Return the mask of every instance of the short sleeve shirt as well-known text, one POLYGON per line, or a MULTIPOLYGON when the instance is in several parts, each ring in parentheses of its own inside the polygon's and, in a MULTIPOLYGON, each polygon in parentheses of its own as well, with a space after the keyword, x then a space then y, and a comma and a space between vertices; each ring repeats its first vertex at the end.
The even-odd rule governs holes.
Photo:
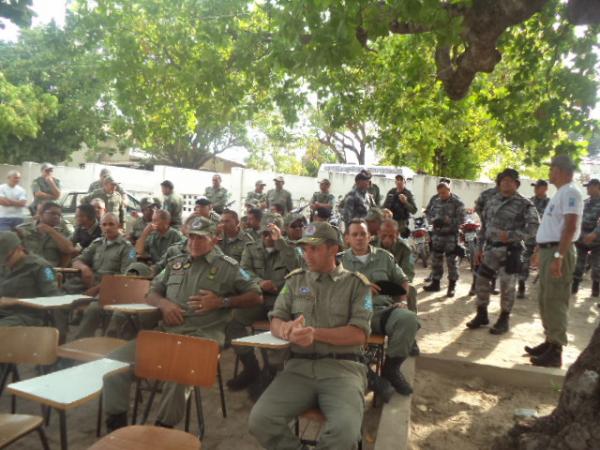
POLYGON ((573 241, 575 241, 579 238, 583 211, 583 198, 581 193, 573 183, 569 183, 560 187, 549 203, 544 212, 536 237, 537 243, 559 242, 564 228, 565 215, 573 214, 577 215, 577 226, 573 241))
MULTIPOLYGON (((11 187, 7 184, 2 184, 0 187, 0 196, 14 201, 19 201, 26 200, 27 196, 25 191, 22 187, 18 185, 11 187)), ((24 218, 24 211, 25 211, 23 207, 9 206, 0 206, 0 218, 24 218)))

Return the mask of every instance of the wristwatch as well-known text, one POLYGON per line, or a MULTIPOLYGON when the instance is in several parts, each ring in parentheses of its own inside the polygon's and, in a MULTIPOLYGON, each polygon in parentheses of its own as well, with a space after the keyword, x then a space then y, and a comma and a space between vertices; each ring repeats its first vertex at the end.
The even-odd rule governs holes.
POLYGON ((556 259, 563 259, 564 257, 564 255, 561 255, 557 250, 555 253, 554 251, 553 257, 556 259))
POLYGON ((230 308, 231 301, 229 297, 224 297, 222 300, 222 307, 225 308, 230 308))

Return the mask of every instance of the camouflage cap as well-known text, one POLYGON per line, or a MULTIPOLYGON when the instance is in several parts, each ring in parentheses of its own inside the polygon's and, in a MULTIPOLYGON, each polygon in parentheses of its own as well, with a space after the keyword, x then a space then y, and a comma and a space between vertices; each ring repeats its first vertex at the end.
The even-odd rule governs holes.
POLYGON ((274 178, 274 181, 279 182, 284 182, 284 180, 283 176, 278 176, 274 178))
POLYGON ((256 187, 261 186, 266 186, 266 184, 263 180, 260 180, 256 181, 255 185, 256 187))
POLYGON ((119 184, 112 176, 106 176, 103 181, 104 183, 108 183, 119 184))
POLYGON ((548 182, 546 180, 540 179, 530 185, 534 187, 539 187, 543 186, 546 187, 548 186, 548 182))
POLYGON ((372 174, 367 170, 362 169, 355 177, 355 181, 364 180, 371 180, 372 176, 372 174))
POLYGON ((112 174, 108 168, 105 168, 101 169, 99 176, 103 177, 107 176, 112 174))
POLYGON ((0 232, 0 264, 4 263, 8 257, 21 243, 19 238, 16 233, 9 231, 0 232))
POLYGON ((161 203, 159 199, 155 197, 145 197, 140 200, 140 207, 143 209, 149 207, 155 206, 160 207, 161 203))
POLYGON ((145 277, 150 277, 152 274, 150 267, 143 263, 139 262, 134 262, 127 267, 125 271, 125 275, 131 275, 145 277))
POLYGON ((55 166, 52 164, 48 162, 44 163, 43 163, 41 167, 41 172, 43 172, 49 170, 54 169, 55 166))
POLYGON ((338 234, 335 228, 326 222, 312 222, 304 228, 302 238, 295 242, 298 244, 320 245, 328 241, 338 242, 338 234))
POLYGON ((276 225, 280 229, 282 229, 284 225, 283 217, 279 214, 275 213, 268 213, 262 216, 259 230, 259 234, 264 232, 269 231, 267 226, 272 224, 276 225))
POLYGON ((245 206, 249 206, 253 208, 258 208, 260 205, 258 200, 254 199, 246 199, 245 204, 245 206))
POLYGON ((193 235, 205 236, 214 237, 216 234, 216 224, 212 221, 204 217, 199 217, 193 221, 189 229, 188 234, 193 235))
POLYGON ((305 225, 309 222, 308 221, 304 215, 300 213, 290 213, 285 216, 284 221, 284 226, 289 226, 294 223, 298 221, 302 221, 305 225))
POLYGON ((519 172, 514 169, 510 168, 507 168, 501 172, 498 176, 497 179, 499 183, 503 178, 508 177, 512 178, 515 181, 519 182, 519 172))
POLYGON ((368 212, 365 218, 365 220, 370 221, 382 221, 383 219, 383 211, 379 208, 371 208, 368 212))

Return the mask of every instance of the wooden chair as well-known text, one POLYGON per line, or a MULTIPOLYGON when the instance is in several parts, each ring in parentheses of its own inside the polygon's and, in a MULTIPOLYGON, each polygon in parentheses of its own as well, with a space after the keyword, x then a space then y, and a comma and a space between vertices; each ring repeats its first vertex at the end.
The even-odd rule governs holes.
MULTIPOLYGON (((160 382, 174 382, 179 384, 193 387, 200 440, 203 436, 205 428, 199 387, 213 387, 218 374, 219 387, 223 395, 219 364, 220 352, 218 344, 212 340, 195 337, 151 331, 141 331, 137 338, 135 372, 137 378, 133 417, 134 425, 137 418, 137 407, 140 396, 140 379, 154 380, 154 384, 143 415, 142 424, 147 420, 158 386, 160 382)), ((186 401, 185 431, 189 431, 191 400, 191 394, 186 401)), ((224 408, 223 414, 226 418, 226 412, 224 408)), ((222 398, 222 408, 224 403, 222 398)))
MULTIPOLYGON (((318 436, 327 419, 319 408, 313 408, 306 411, 297 418, 296 419, 294 425, 295 432, 303 445, 316 446, 318 443, 318 436), (311 422, 317 424, 317 429, 314 437, 310 438, 306 438, 305 436, 311 422), (306 425, 301 434, 300 429, 300 420, 306 421, 306 425)), ((358 442, 358 450, 362 450, 362 435, 358 442)))
POLYGON ((131 450, 201 450, 201 443, 195 436, 178 430, 168 429, 160 427, 136 425, 121 428, 113 432, 91 446, 88 450, 120 450, 124 449, 131 450))
MULTIPOLYGON (((46 367, 54 364, 57 360, 57 351, 59 336, 59 332, 56 328, 46 327, 22 327, 0 327, 0 395, 1 395, 10 375, 12 374, 12 382, 20 381, 20 376, 18 370, 18 364, 32 364, 46 367)), ((16 399, 13 395, 11 403, 11 411, 14 415, 16 411, 16 399)))
POLYGON ((43 429, 43 418, 38 416, 15 414, 0 414, 0 449, 4 449, 22 437, 33 431, 37 431, 41 441, 42 447, 45 450, 49 450, 48 442, 43 429))
POLYGON ((375 372, 380 375, 384 360, 385 353, 385 349, 386 335, 370 335, 367 340, 366 349, 367 359, 370 363, 375 362, 376 369, 375 372))

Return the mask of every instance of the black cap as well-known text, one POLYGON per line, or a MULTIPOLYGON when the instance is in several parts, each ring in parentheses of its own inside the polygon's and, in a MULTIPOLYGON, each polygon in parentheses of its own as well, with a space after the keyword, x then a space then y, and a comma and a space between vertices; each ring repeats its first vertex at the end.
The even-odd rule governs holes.
POLYGON ((503 178, 507 177, 507 176, 520 183, 519 174, 519 172, 514 169, 510 168, 507 168, 499 174, 497 178, 497 179, 499 183, 503 178))
POLYGON ((548 187, 548 183, 546 180, 540 179, 533 183, 532 182, 531 186, 536 187, 548 187))
POLYGON ((600 180, 596 178, 592 178, 594 179, 590 179, 585 185, 584 183, 584 187, 587 187, 591 185, 600 185, 600 180))
POLYGON ((355 176, 355 181, 364 180, 369 180, 372 178, 372 174, 368 171, 363 169, 355 176))
POLYGON ((401 174, 399 174, 395 176, 395 180, 400 180, 405 181, 405 177, 401 174))
POLYGON ((204 206, 212 204, 211 200, 204 196, 201 196, 197 198, 195 202, 195 205, 204 206))
POLYGON ((160 185, 172 189, 174 188, 174 186, 172 182, 168 180, 164 180, 160 185))

